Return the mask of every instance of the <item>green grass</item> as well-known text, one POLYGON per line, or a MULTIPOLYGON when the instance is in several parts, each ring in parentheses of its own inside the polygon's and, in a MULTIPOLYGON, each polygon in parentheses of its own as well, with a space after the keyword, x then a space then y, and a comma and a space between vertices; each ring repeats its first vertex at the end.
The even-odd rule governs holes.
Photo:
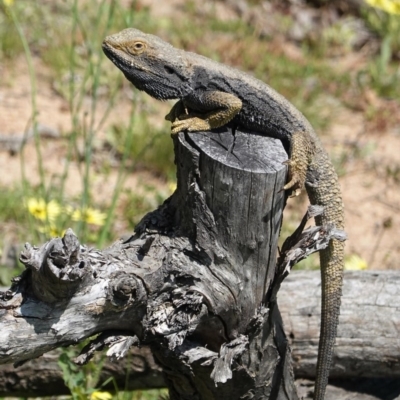
MULTIPOLYGON (((113 230, 113 221, 127 174, 135 171, 130 159, 135 158, 137 163, 143 154, 145 167, 151 168, 154 161, 156 173, 167 170, 161 165, 166 158, 171 163, 173 155, 166 153, 171 149, 158 133, 153 140, 151 128, 140 114, 134 113, 129 126, 114 144, 119 156, 118 177, 107 204, 100 203, 91 189, 95 171, 91 167, 96 155, 95 139, 116 102, 122 98, 122 76, 103 55, 100 41, 109 33, 137 23, 146 29, 146 21, 150 21, 147 10, 137 12, 134 1, 131 7, 123 8, 118 1, 94 1, 80 2, 76 1, 48 3, 14 1, 7 8, 1 1, 0 20, 0 55, 10 67, 23 56, 29 67, 31 92, 31 126, 34 131, 34 142, 38 161, 37 173, 40 178, 39 184, 33 187, 26 178, 27 168, 25 148, 21 153, 21 180, 15 184, 15 188, 4 188, 0 201, 0 219, 3 228, 9 228, 11 223, 19 240, 39 244, 56 235, 60 236, 66 227, 72 227, 82 242, 100 247, 116 238, 117 234, 113 230), (60 175, 48 174, 43 167, 43 146, 37 128, 37 116, 39 111, 36 103, 38 76, 41 72, 35 69, 37 58, 49 70, 53 86, 69 105, 72 130, 60 139, 65 152, 64 170, 60 175), (78 168, 80 191, 79 195, 72 197, 68 194, 67 182, 73 162, 78 168), (145 153, 158 141, 162 148, 160 157, 155 147, 151 155, 145 153), (139 147, 134 146, 135 134, 139 147)), ((71 390, 71 396, 75 399, 85 399, 94 390, 100 368, 98 364, 91 363, 82 370, 74 370, 64 363, 64 376, 71 390), (85 385, 75 385, 84 381, 85 385), (93 378, 90 382, 88 376, 93 378)), ((158 397, 160 391, 133 394, 123 393, 117 394, 113 398, 152 399, 158 397)), ((127 206, 131 222, 139 220, 137 213, 142 213, 144 209, 133 210, 127 206)), ((6 284, 11 275, 9 269, 1 268, 0 279, 6 284)), ((148 188, 149 198, 154 197, 161 201, 155 190, 148 188)), ((7 240, 7 231, 2 231, 1 239, 7 240)), ((14 270, 12 276, 19 271, 14 270)))
MULTIPOLYGON (((100 353, 95 354, 93 361, 83 366, 78 366, 72 361, 78 354, 79 352, 76 347, 74 349, 68 348, 62 350, 58 360, 58 364, 63 373, 64 382, 70 391, 72 400, 77 400, 159 400, 163 396, 165 397, 169 392, 165 389, 138 390, 136 391, 125 391, 124 388, 118 388, 114 378, 110 378, 103 382, 100 379, 101 370, 105 361, 105 355, 100 353), (107 390, 110 386, 114 388, 111 392, 107 390)), ((82 349, 85 344, 82 343, 77 346, 82 349)))
MULTIPOLYGON (((273 37, 259 37, 255 27, 239 17, 220 21, 213 7, 200 11, 195 1, 186 2, 184 8, 187 19, 152 18, 149 9, 134 1, 123 5, 118 1, 71 0, 66 2, 37 2, 13 1, 8 7, 0 1, 0 56, 10 68, 16 60, 24 56, 29 65, 32 92, 31 101, 32 110, 31 125, 35 131, 35 146, 38 158, 37 172, 41 182, 33 189, 26 179, 25 152, 21 153, 22 176, 20 182, 0 202, 0 221, 14 220, 15 226, 29 226, 22 240, 43 240, 47 230, 38 231, 38 222, 25 210, 19 213, 9 196, 34 197, 49 202, 53 200, 84 212, 91 207, 107 213, 103 226, 95 229, 85 221, 58 220, 58 233, 73 223, 81 240, 101 247, 116 235, 113 228, 116 210, 127 217, 128 224, 131 228, 149 208, 144 205, 162 201, 153 189, 129 195, 131 202, 120 201, 121 193, 127 193, 124 184, 127 175, 139 170, 145 169, 167 181, 173 181, 175 173, 172 145, 168 123, 155 127, 152 120, 161 120, 165 113, 161 105, 151 103, 144 94, 132 89, 120 72, 104 56, 101 49, 101 41, 107 34, 132 26, 151 33, 161 34, 174 44, 248 71, 269 84, 295 104, 306 116, 319 133, 323 133, 329 125, 341 98, 354 96, 357 91, 372 88, 381 96, 399 99, 400 68, 395 58, 399 51, 400 16, 391 15, 369 7, 362 9, 362 20, 381 39, 379 54, 371 57, 363 68, 354 73, 337 71, 326 62, 326 57, 350 52, 354 33, 346 17, 325 29, 316 41, 311 35, 302 47, 303 55, 294 60, 276 46, 273 37), (35 68, 37 58, 45 65, 53 88, 67 101, 71 115, 72 130, 63 136, 66 160, 64 170, 60 176, 46 176, 42 163, 43 156, 40 136, 36 132, 38 110, 35 101, 38 72, 35 68), (107 203, 99 203, 90 183, 95 177, 91 165, 105 147, 118 163, 118 179, 107 203), (106 119, 112 113, 119 113, 119 105, 128 102, 125 94, 130 91, 132 110, 121 116, 121 120, 108 127, 103 145, 95 146, 97 134, 104 129, 106 119), (66 185, 72 163, 77 163, 80 177, 80 195, 70 199, 66 185)), ((276 18, 281 19, 278 35, 285 34, 294 23, 290 16, 277 14, 276 18)), ((337 155, 335 162, 341 175, 346 173, 346 162, 349 152, 337 155)), ((105 160, 95 168, 105 176, 109 175, 115 167, 105 160)), ((371 119, 381 116, 382 112, 371 107, 367 112, 371 119)), ((390 170, 389 175, 397 176, 397 172, 390 170)))
POLYGON ((133 392, 120 392, 118 398, 117 396, 116 400, 155 400, 168 399, 168 390, 164 389, 162 390, 158 390, 154 389, 152 390, 140 390, 133 392))
POLYGON ((392 56, 398 59, 400 58, 400 14, 392 14, 376 8, 364 6, 361 10, 362 11, 361 16, 366 25, 381 41, 382 44, 385 39, 390 38, 389 50, 392 56))
POLYGON ((129 224, 129 228, 133 230, 145 214, 155 209, 167 198, 170 196, 175 188, 175 185, 172 180, 171 183, 166 190, 162 191, 157 187, 151 184, 144 182, 139 183, 141 190, 139 193, 138 190, 126 189, 122 195, 122 200, 121 205, 123 209, 124 220, 129 224))
MULTIPOLYGON (((165 122, 162 128, 155 128, 149 121, 149 117, 143 112, 137 112, 132 109, 131 119, 124 123, 123 121, 118 124, 113 125, 109 128, 107 143, 116 151, 116 155, 121 159, 125 153, 128 155, 129 164, 127 167, 131 172, 138 168, 144 168, 166 179, 174 179, 175 171, 173 145, 169 131, 169 123, 165 122)), ((151 111, 147 114, 151 115, 151 111)))
MULTIPOLYGON (((23 56, 30 65, 31 87, 36 88, 39 73, 33 61, 39 59, 48 69, 53 88, 67 101, 71 115, 72 130, 64 136, 66 162, 63 173, 57 177, 45 175, 41 162, 43 158, 40 135, 35 134, 35 146, 39 161, 37 171, 41 178, 39 186, 32 188, 25 178, 24 167, 20 183, 8 191, 25 198, 34 195, 47 201, 53 199, 85 210, 89 207, 99 208, 107 213, 106 221, 99 231, 95 231, 96 239, 90 226, 82 222, 76 228, 82 241, 89 240, 100 246, 111 240, 114 234, 112 222, 117 208, 123 213, 118 201, 127 175, 139 169, 146 169, 166 180, 174 179, 173 153, 168 123, 155 127, 151 119, 162 119, 161 106, 154 106, 146 100, 146 96, 131 88, 122 75, 104 56, 101 49, 101 41, 108 34, 130 26, 157 34, 161 33, 174 44, 251 72, 291 100, 307 117, 318 131, 323 133, 336 113, 330 98, 339 100, 333 104, 340 104, 341 97, 350 96, 352 91, 372 88, 383 97, 399 99, 400 68, 395 59, 400 47, 400 18, 365 6, 362 17, 367 26, 380 38, 380 52, 369 59, 364 68, 354 73, 336 71, 326 61, 326 57, 351 51, 354 32, 346 19, 342 19, 325 29, 317 39, 311 37, 302 45, 303 56, 295 61, 277 48, 272 37, 259 37, 255 27, 238 17, 228 20, 219 20, 213 8, 200 13, 196 1, 185 2, 186 19, 152 18, 149 9, 134 1, 122 5, 119 1, 70 1, 63 2, 39 2, 13 1, 9 7, 0 1, 0 56, 8 67, 23 56), (125 95, 128 90, 132 97, 132 111, 121 117, 121 121, 107 129, 106 146, 119 162, 118 179, 108 204, 96 204, 96 194, 90 189, 94 171, 89 167, 101 148, 94 145, 97 133, 104 128, 104 124, 110 113, 116 113, 120 104, 128 102, 125 95), (66 184, 72 162, 78 163, 81 193, 76 199, 68 198, 66 184)), ((16 225, 28 225, 24 240, 32 238, 44 239, 36 233, 38 224, 26 211, 17 213, 7 195, 0 205, 0 221, 14 219, 16 225)), ((126 205, 131 226, 146 208, 139 205, 149 197, 139 194, 131 200, 140 210, 136 216, 131 206, 126 205)), ((276 15, 283 21, 279 26, 279 34, 284 34, 293 24, 289 15, 276 15)), ((33 89, 31 98, 32 110, 31 125, 36 128, 38 112, 33 89)), ((105 162, 97 168, 106 176, 113 167, 105 162)), ((346 154, 338 157, 344 174, 346 154)), ((367 111, 374 118, 376 109, 367 111)), ((23 168, 25 155, 22 151, 21 162, 23 168)), ((64 228, 64 221, 60 221, 60 230, 64 228)))
POLYGON ((386 98, 400 100, 400 68, 398 60, 396 61, 392 61, 392 53, 391 44, 393 40, 391 36, 387 36, 383 40, 380 46, 380 52, 376 58, 368 62, 365 68, 360 71, 357 77, 359 85, 364 88, 372 88, 377 92, 379 96, 386 98))
POLYGON ((400 100, 400 66, 399 62, 400 58, 400 14, 392 14, 373 7, 363 7, 361 15, 366 25, 378 38, 379 51, 376 57, 371 58, 366 67, 360 73, 358 79, 361 86, 373 88, 382 97, 400 100))

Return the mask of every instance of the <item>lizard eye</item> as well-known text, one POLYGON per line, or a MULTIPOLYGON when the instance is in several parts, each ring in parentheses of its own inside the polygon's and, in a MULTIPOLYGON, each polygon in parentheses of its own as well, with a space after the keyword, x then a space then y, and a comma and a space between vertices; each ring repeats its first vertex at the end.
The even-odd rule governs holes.
POLYGON ((143 42, 137 41, 139 42, 134 42, 130 47, 132 54, 139 54, 144 51, 146 46, 145 45, 143 42))
POLYGON ((173 74, 175 72, 172 68, 168 66, 164 66, 165 71, 169 74, 173 74))

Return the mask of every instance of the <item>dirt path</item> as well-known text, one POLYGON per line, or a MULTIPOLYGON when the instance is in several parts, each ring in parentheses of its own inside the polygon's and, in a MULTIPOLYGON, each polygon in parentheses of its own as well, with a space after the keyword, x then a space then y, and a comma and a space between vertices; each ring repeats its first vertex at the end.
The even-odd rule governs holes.
MULTIPOLYGON (((400 193, 399 189, 400 171, 399 155, 400 143, 400 126, 395 126, 384 130, 366 133, 367 119, 362 112, 350 110, 342 107, 328 131, 322 138, 326 146, 333 156, 347 155, 344 170, 340 171, 346 214, 346 228, 349 238, 346 250, 347 255, 356 255, 366 262, 368 269, 396 269, 400 255, 400 193)), ((15 137, 24 133, 31 119, 30 86, 25 62, 22 56, 13 65, 12 70, 3 70, 0 85, 0 137, 15 137)), ((38 121, 61 135, 71 131, 71 118, 67 104, 52 88, 44 66, 39 65, 37 104, 39 112, 38 121)), ((66 141, 59 138, 45 138, 42 142, 44 168, 48 177, 59 175, 63 170, 65 163, 66 141)), ((11 155, 3 145, 0 153, 1 187, 10 187, 20 180, 21 176, 20 154, 11 155)), ((106 177, 94 171, 93 176, 93 193, 98 193, 100 197, 113 190, 116 178, 116 172, 111 170, 106 177)), ((38 183, 37 160, 33 140, 25 146, 25 170, 27 177, 33 185, 38 183)), ((78 164, 71 162, 67 187, 70 195, 76 195, 81 189, 81 181, 78 164)), ((140 172, 130 176, 126 182, 127 187, 137 187, 139 181, 152 181, 153 185, 165 186, 164 181, 159 181, 148 172, 140 172)), ((126 103, 118 114, 116 118, 128 118, 130 104, 126 103)), ((98 134, 98 140, 102 139, 108 126, 114 121, 110 118, 98 134)), ((121 229, 127 228, 122 224, 121 229)), ((292 200, 292 207, 296 207, 292 200)), ((162 110, 160 118, 164 115, 162 110)), ((40 64, 40 60, 34 61, 40 64)))

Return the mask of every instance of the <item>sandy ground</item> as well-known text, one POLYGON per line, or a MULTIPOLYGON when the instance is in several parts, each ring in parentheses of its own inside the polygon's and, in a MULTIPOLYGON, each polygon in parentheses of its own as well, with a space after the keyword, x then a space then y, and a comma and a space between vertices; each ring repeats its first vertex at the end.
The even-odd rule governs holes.
MULTIPOLYGON (((400 252, 399 236, 400 232, 400 195, 399 184, 389 171, 399 171, 400 126, 375 130, 367 129, 368 122, 363 111, 355 111, 342 107, 338 107, 333 111, 337 114, 334 122, 322 137, 323 142, 330 153, 335 157, 344 152, 352 154, 350 150, 355 149, 354 156, 348 157, 340 178, 346 212, 346 229, 349 238, 345 253, 359 255, 367 264, 369 269, 397 269, 400 252)), ((26 130, 31 118, 30 87, 27 68, 23 56, 15 64, 12 70, 2 68, 0 82, 0 138, 21 136, 26 130)), ((38 122, 62 135, 71 130, 71 117, 66 102, 51 88, 50 79, 46 79, 46 69, 39 60, 34 60, 41 73, 38 77, 37 107, 39 111, 38 122)), ((42 148, 44 169, 48 178, 60 174, 65 166, 66 140, 48 137, 42 140, 42 148)), ((11 186, 21 178, 21 153, 12 155, 0 141, 0 183, 2 187, 11 186)), ((32 185, 38 182, 37 158, 34 144, 31 140, 26 146, 24 153, 25 161, 25 172, 32 185)), ((111 172, 106 176, 94 173, 93 184, 93 193, 98 193, 100 197, 113 191, 117 172, 111 172)), ((71 195, 79 193, 81 180, 77 163, 72 163, 69 167, 68 190, 71 195)), ((127 187, 135 187, 139 181, 151 181, 157 185, 166 185, 149 173, 140 172, 130 176, 126 182, 127 187)), ((129 104, 120 104, 118 115, 112 115, 99 133, 99 141, 103 137, 106 129, 112 122, 112 118, 129 118, 129 104)), ((160 105, 160 120, 165 114, 165 105, 160 105)), ((291 199, 289 210, 296 206, 297 199, 291 199)), ((155 12, 168 13, 163 7, 158 7, 155 12)), ((344 68, 348 67, 345 62, 340 67, 344 68)), ((153 2, 148 0, 146 1, 151 6, 153 2)), ((99 107, 106 107, 105 103, 99 107)))

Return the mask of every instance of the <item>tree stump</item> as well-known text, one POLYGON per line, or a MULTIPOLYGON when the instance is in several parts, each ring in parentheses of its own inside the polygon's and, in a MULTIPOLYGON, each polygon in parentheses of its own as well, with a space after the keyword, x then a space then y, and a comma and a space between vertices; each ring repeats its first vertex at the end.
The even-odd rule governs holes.
MULTIPOLYGON (((74 344, 95 334, 102 333, 84 349, 77 362, 86 363, 98 349, 109 346, 108 355, 117 360, 126 354, 131 345, 147 344, 163 371, 172 399, 297 399, 292 370, 290 353, 276 302, 276 293, 281 281, 295 261, 308 253, 296 248, 287 259, 280 254, 281 266, 276 267, 276 253, 285 199, 283 188, 286 177, 286 169, 283 164, 287 156, 280 142, 271 138, 225 128, 212 132, 174 135, 178 183, 176 192, 156 210, 145 216, 129 239, 117 242, 102 251, 84 247, 70 229, 63 238, 53 239, 38 248, 27 244, 20 257, 27 269, 0 298, 0 363, 18 363, 36 357, 57 347, 74 344)), ((315 227, 312 233, 313 251, 318 251, 322 242, 326 245, 335 231, 315 227)), ((295 244, 302 234, 300 228, 288 243, 295 244)))

